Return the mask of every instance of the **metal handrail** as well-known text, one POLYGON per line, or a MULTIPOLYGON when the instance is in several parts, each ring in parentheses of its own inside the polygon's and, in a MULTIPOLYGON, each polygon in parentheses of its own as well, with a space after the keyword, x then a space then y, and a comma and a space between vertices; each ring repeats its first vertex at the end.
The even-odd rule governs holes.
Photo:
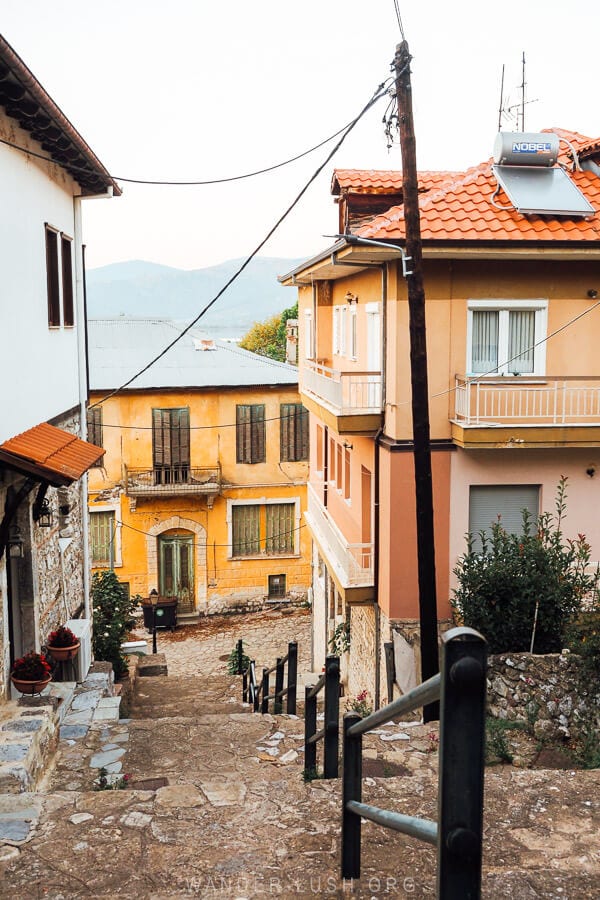
POLYGON ((435 845, 437 849, 437 898, 441 900, 469 897, 475 900, 481 896, 483 782, 484 774, 485 720, 487 648, 485 639, 473 629, 463 627, 450 630, 443 636, 442 671, 391 704, 363 719, 354 711, 344 716, 341 874, 343 878, 360 878, 361 852, 361 820, 366 819, 435 845), (362 803, 362 735, 375 727, 441 698, 440 724, 438 800, 439 821, 401 814, 362 803))
POLYGON ((261 683, 256 680, 256 665, 253 659, 246 670, 241 672, 241 665, 239 671, 243 674, 243 701, 252 703, 254 712, 269 713, 269 702, 274 701, 273 714, 281 714, 283 710, 283 697, 287 698, 286 707, 286 713, 290 715, 296 715, 297 693, 297 670, 298 648, 297 642, 289 642, 288 647, 288 653, 283 657, 277 658, 276 664, 269 669, 263 667, 261 683), (269 694, 269 677, 274 671, 276 675, 274 693, 269 694), (285 668, 287 663, 287 686, 284 687, 285 668))
POLYGON ((317 742, 324 740, 324 762, 323 775, 325 779, 338 777, 339 712, 340 657, 331 655, 326 657, 325 670, 315 685, 305 685, 305 767, 307 772, 316 770, 317 760, 317 742), (325 698, 324 727, 317 733, 317 696, 323 688, 325 698))

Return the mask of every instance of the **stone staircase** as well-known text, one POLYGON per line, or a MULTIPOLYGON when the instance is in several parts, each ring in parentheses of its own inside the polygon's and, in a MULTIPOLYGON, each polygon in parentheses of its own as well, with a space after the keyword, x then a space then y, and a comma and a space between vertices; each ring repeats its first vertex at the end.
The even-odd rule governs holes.
MULTIPOLYGON (((295 717, 252 714, 241 702, 241 680, 234 676, 148 676, 137 678, 129 719, 92 719, 85 735, 63 732, 54 770, 41 791, 0 797, 0 826, 11 815, 15 835, 0 844, 0 896, 69 900, 76 898, 115 898, 161 900, 168 897, 235 898, 294 897, 429 897, 434 894, 435 849, 368 823, 363 830, 363 873, 360 881, 344 884, 338 876, 340 844, 340 781, 303 781, 303 720, 295 717), (127 775, 128 789, 93 791, 101 766, 115 783, 127 775)), ((571 899, 596 897, 600 863, 596 846, 593 806, 600 786, 600 773, 554 773, 556 790, 548 790, 548 772, 531 773, 507 768, 489 775, 487 789, 485 898, 567 897, 571 899), (554 832, 547 826, 560 820, 564 830, 554 832)), ((365 800, 379 806, 436 818, 436 754, 424 750, 430 726, 409 727, 396 724, 364 737, 365 757, 375 766, 364 780, 365 800)))

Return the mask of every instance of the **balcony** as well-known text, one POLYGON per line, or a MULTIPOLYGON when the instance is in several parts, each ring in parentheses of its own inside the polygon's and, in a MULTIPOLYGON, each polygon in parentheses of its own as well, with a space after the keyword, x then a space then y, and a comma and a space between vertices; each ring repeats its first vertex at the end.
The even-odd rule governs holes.
POLYGON ((305 518, 315 541, 335 581, 340 592, 348 602, 371 599, 374 585, 374 543, 349 543, 345 538, 321 502, 314 488, 308 484, 308 508, 305 514, 305 518))
POLYGON ((126 494, 132 498, 153 498, 179 496, 202 495, 208 497, 210 507, 215 496, 221 492, 221 469, 219 465, 213 467, 196 467, 184 466, 156 467, 148 469, 133 468, 125 467, 125 474, 126 494))
POLYGON ((340 434, 349 433, 372 433, 378 429, 382 420, 382 372, 343 372, 320 363, 306 360, 302 364, 301 389, 306 406, 322 418, 340 434))
POLYGON ((462 446, 512 446, 531 443, 537 446, 600 446, 600 378, 581 376, 560 377, 523 375, 476 379, 463 376, 456 376, 454 415, 452 421, 454 441, 462 446))

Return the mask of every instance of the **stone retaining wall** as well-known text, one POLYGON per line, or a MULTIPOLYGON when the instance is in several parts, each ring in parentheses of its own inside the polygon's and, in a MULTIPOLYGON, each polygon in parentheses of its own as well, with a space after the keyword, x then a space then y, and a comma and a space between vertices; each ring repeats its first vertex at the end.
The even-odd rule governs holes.
POLYGON ((567 651, 560 654, 532 655, 525 653, 505 654, 490 656, 488 663, 488 693, 489 713, 494 717, 528 724, 536 738, 548 740, 567 739, 580 735, 583 721, 593 717, 596 728, 600 728, 600 691, 590 692, 582 689, 578 671, 578 659, 567 651))
POLYGON ((199 606, 200 612, 206 615, 214 615, 248 613, 284 606, 299 607, 307 604, 307 591, 301 588, 288 591, 285 596, 278 600, 269 599, 269 595, 262 590, 250 589, 225 595, 213 595, 209 597, 205 607, 199 606))

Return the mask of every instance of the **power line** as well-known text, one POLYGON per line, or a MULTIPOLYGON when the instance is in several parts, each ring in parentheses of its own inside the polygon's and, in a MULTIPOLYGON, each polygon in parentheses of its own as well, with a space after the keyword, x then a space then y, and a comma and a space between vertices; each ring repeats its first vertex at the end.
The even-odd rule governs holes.
POLYGON ((402 20, 399 5, 399 0, 394 0, 394 4, 396 15, 401 36, 403 41, 406 41, 402 20))
MULTIPOLYGON (((236 546, 263 544, 266 546, 267 541, 273 541, 296 534, 309 526, 306 524, 301 524, 295 528, 285 531, 278 532, 270 537, 260 537, 254 540, 239 541, 236 546)), ((116 527, 124 527, 145 536, 156 537, 156 535, 122 521, 115 522, 116 527)), ((208 548, 219 548, 232 549, 234 544, 218 544, 207 540, 205 544, 203 543, 201 546, 208 548)), ((201 545, 194 540, 192 540, 193 548, 201 545)), ((284 499, 283 503, 287 502, 284 499)))
MULTIPOLYGON (((189 431, 198 430, 216 430, 237 427, 238 422, 221 425, 217 424, 215 425, 189 426, 189 431)), ((102 422, 100 427, 115 428, 126 430, 153 430, 153 426, 122 425, 118 424, 109 424, 102 422)), ((296 415, 282 415, 264 418, 261 422, 283 421, 287 421, 296 419, 296 415)), ((304 413, 299 414, 301 415, 308 414, 308 410, 304 409, 304 413)))
POLYGON ((387 81, 380 84, 370 99, 353 121, 349 125, 339 139, 334 147, 305 184, 289 206, 285 210, 265 236, 243 262, 213 298, 176 338, 171 341, 165 348, 123 384, 89 407, 93 408, 101 404, 129 386, 133 381, 149 369, 189 332, 205 314, 220 298, 230 286, 242 273, 300 201, 308 189, 337 152, 349 134, 370 108, 383 96, 387 96, 387 81))
MULTIPOLYGON (((248 173, 220 178, 212 179, 184 181, 149 179, 140 179, 114 175, 109 176, 112 180, 141 185, 160 186, 206 186, 233 182, 247 179, 279 169, 299 160, 319 149, 337 137, 347 129, 351 123, 348 124, 310 148, 298 154, 283 161, 248 173)), ((0 143, 38 159, 56 165, 63 165, 60 161, 5 139, 0 139, 0 143)), ((69 171, 84 172, 89 174, 85 168, 74 164, 68 164, 69 171)))

